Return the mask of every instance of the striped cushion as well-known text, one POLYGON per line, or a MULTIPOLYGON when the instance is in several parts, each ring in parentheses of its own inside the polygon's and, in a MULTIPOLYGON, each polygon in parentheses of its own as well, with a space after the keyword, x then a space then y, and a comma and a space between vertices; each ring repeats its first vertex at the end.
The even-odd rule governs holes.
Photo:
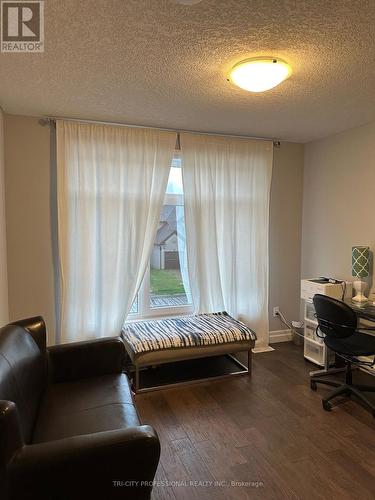
POLYGON ((145 321, 139 321, 126 324, 122 333, 123 339, 135 354, 166 349, 188 347, 211 345, 216 345, 234 342, 256 340, 256 336, 254 332, 243 323, 233 318, 226 312, 218 312, 187 316, 177 318, 145 321))

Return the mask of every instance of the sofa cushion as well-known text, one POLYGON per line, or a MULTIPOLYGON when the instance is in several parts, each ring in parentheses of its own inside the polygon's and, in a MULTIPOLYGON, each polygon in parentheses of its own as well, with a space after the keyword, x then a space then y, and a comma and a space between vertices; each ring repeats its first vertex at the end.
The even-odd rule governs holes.
POLYGON ((126 375, 122 374, 113 374, 84 379, 74 382, 49 384, 41 405, 33 438, 33 443, 39 443, 74 436, 99 432, 141 425, 133 401, 126 375))
POLYGON ((7 325, 1 329, 0 338, 0 400, 8 400, 14 402, 17 408, 21 426, 23 439, 26 443, 30 442, 35 421, 40 401, 46 385, 46 357, 45 352, 41 351, 31 336, 25 329, 15 325, 7 325))

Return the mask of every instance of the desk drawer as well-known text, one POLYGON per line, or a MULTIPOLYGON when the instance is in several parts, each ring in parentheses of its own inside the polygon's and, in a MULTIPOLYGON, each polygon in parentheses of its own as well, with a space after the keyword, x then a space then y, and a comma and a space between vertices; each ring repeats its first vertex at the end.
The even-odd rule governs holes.
POLYGON ((305 313, 304 315, 305 319, 313 322, 317 323, 316 312, 314 305, 312 301, 306 300, 305 303, 305 313))
POLYGON ((305 323, 304 332, 304 337, 307 339, 312 340, 320 344, 323 344, 323 338, 319 338, 316 334, 316 325, 308 323, 305 323))
MULTIPOLYGON (((304 342, 304 357, 310 361, 320 366, 324 366, 325 351, 327 348, 324 343, 319 343, 309 339, 305 337, 304 342)), ((328 350, 328 360, 330 364, 334 362, 335 355, 332 351, 328 350)))

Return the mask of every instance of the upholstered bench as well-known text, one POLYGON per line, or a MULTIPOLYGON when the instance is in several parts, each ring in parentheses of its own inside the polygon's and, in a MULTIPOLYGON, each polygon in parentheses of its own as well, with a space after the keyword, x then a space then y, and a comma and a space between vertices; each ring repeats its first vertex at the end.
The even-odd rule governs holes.
POLYGON ((237 364, 242 367, 242 371, 237 373, 251 373, 251 356, 257 335, 243 323, 233 318, 225 312, 216 313, 193 315, 176 318, 130 322, 126 324, 122 332, 122 337, 128 354, 135 369, 135 392, 141 392, 139 377, 139 369, 144 367, 185 360, 226 354, 230 355, 243 351, 247 352, 248 363, 246 367, 236 359, 237 364))

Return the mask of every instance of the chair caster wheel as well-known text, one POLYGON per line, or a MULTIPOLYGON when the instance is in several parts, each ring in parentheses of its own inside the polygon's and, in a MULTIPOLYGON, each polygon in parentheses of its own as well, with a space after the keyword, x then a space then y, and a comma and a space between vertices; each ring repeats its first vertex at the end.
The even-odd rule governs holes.
POLYGON ((333 410, 332 409, 332 407, 331 403, 330 403, 326 401, 322 401, 322 405, 324 409, 324 410, 329 411, 333 410))
POLYGON ((317 385, 315 381, 311 380, 310 382, 310 386, 311 390, 316 391, 317 389, 317 385))

